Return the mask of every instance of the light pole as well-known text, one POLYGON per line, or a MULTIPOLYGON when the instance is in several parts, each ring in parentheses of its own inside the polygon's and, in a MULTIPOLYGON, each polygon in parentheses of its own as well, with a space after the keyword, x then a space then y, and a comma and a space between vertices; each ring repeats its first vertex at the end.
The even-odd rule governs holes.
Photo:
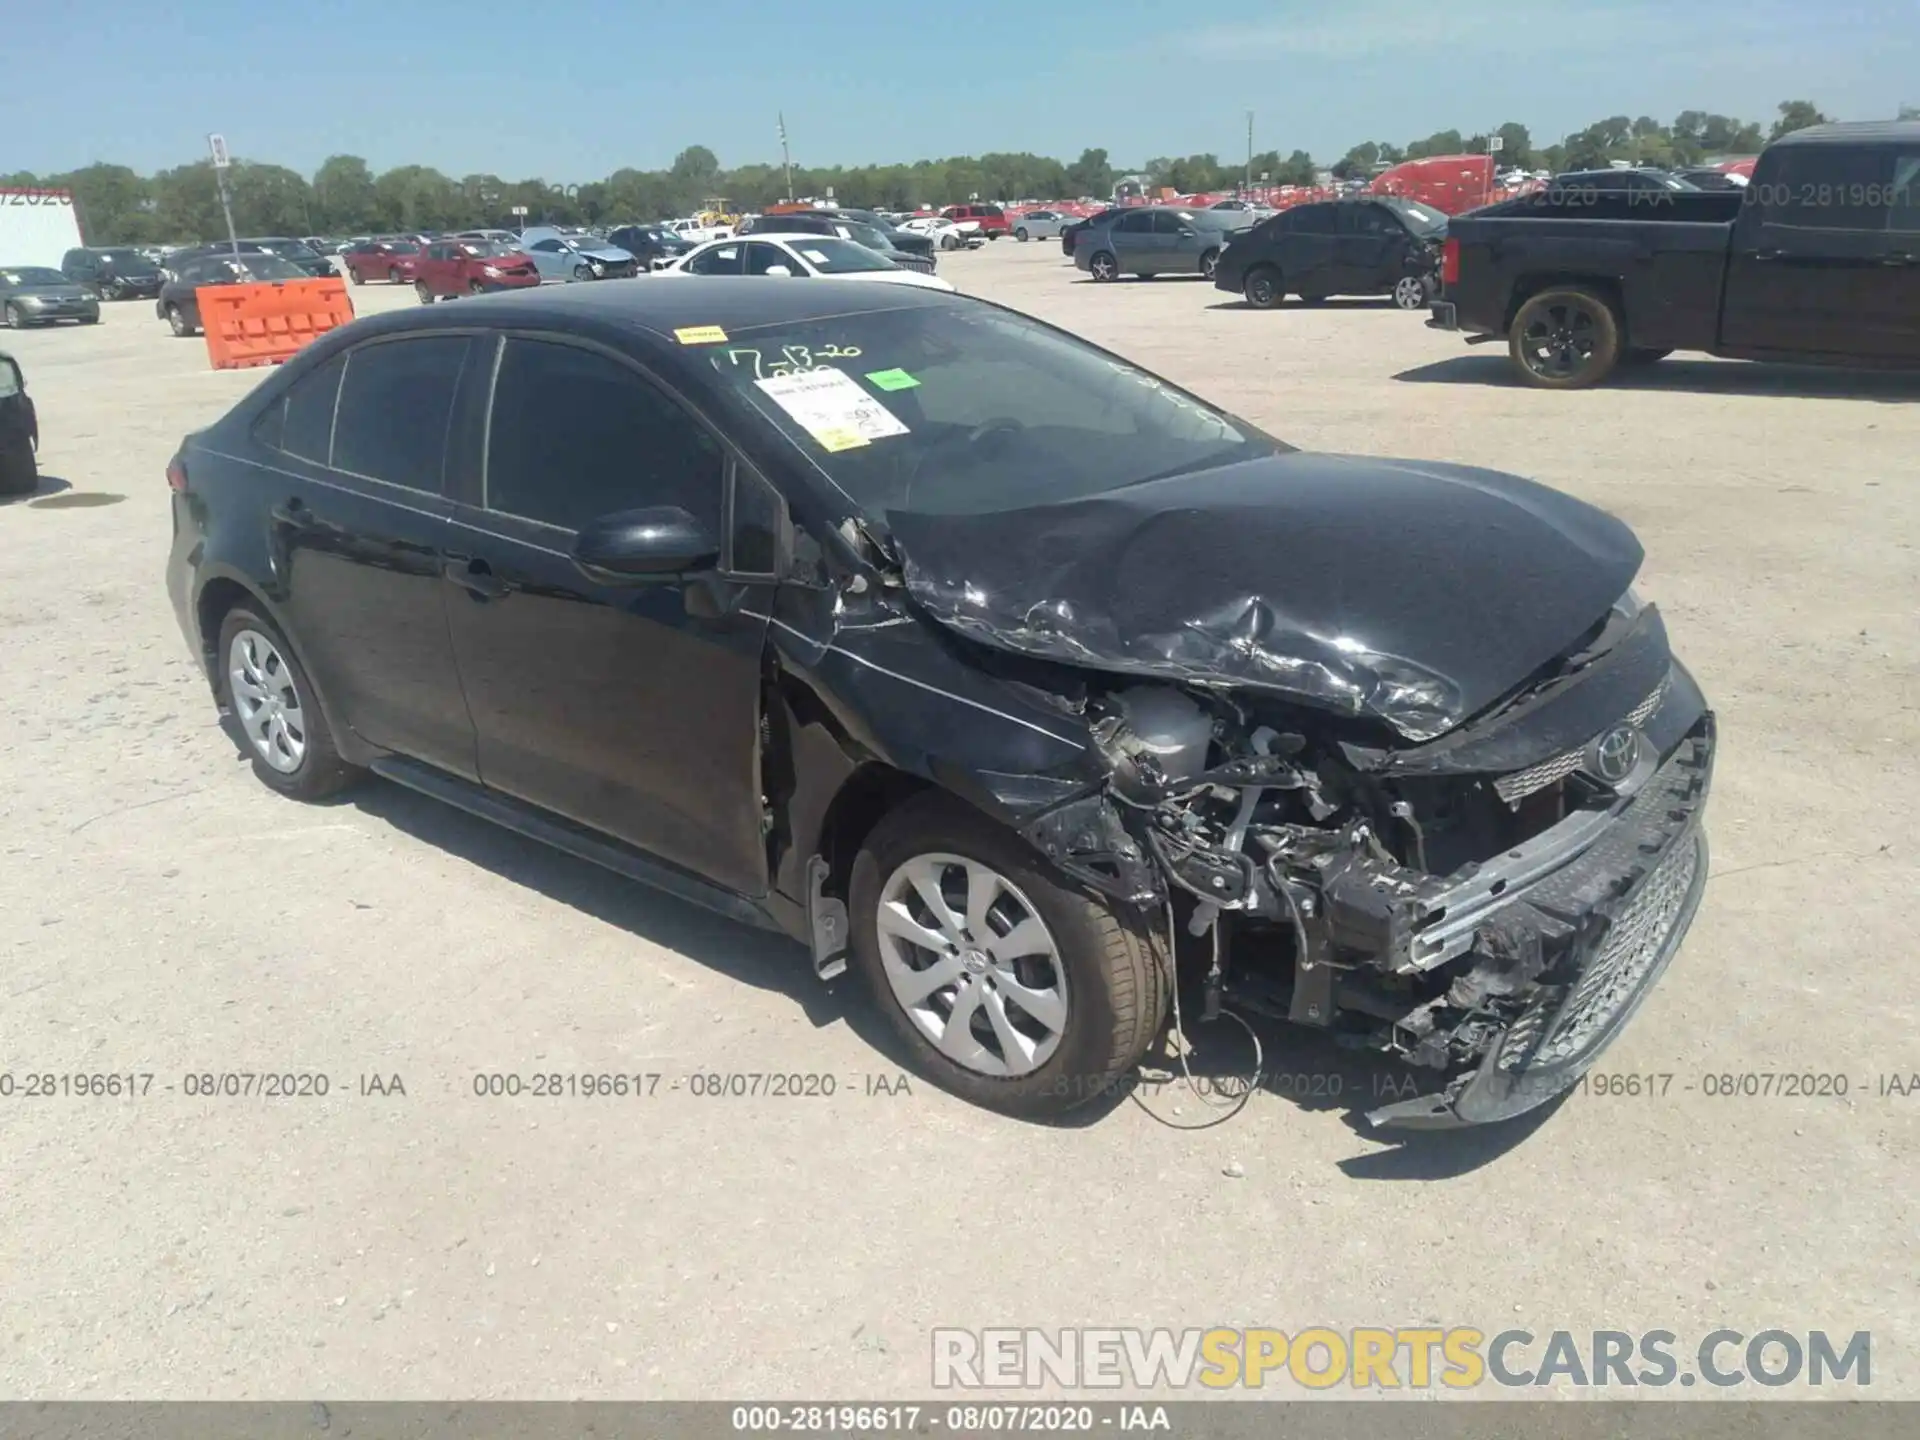
POLYGON ((1243 186, 1243 196, 1251 190, 1253 149, 1254 139, 1254 111, 1250 110, 1247 113, 1247 136, 1245 178, 1243 186))
POLYGON ((783 112, 778 115, 778 129, 783 155, 783 167, 785 175, 787 201, 791 204, 794 198, 792 175, 788 137, 783 112))

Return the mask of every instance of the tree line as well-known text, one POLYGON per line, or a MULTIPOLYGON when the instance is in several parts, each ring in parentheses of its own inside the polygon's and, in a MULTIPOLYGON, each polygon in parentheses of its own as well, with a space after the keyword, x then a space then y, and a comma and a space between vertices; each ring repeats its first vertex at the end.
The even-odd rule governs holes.
MULTIPOLYGON (((792 168, 758 162, 726 170, 712 151, 697 144, 682 150, 667 170, 620 169, 601 180, 575 186, 477 173, 455 178, 429 166, 402 165, 376 174, 360 156, 333 155, 310 178, 282 165, 236 158, 228 174, 234 221, 240 234, 334 235, 515 225, 522 206, 528 223, 587 224, 644 221, 685 214, 716 197, 752 212, 791 195, 834 198, 849 206, 900 210, 978 200, 1106 198, 1129 173, 1182 193, 1229 189, 1249 178, 1256 184, 1312 184, 1325 169, 1340 178, 1365 175, 1376 165, 1433 155, 1484 152, 1497 135, 1501 164, 1554 171, 1604 166, 1613 161, 1680 166, 1721 154, 1752 154, 1769 138, 1827 120, 1809 100, 1783 101, 1771 126, 1689 109, 1666 125, 1650 117, 1611 116, 1549 145, 1536 146, 1526 125, 1511 123, 1473 134, 1451 129, 1402 144, 1366 141, 1325 167, 1303 150, 1269 151, 1236 161, 1213 154, 1153 158, 1132 173, 1117 168, 1103 149, 1087 149, 1072 163, 1028 153, 998 153, 887 165, 792 168)), ((163 243, 220 235, 225 227, 214 170, 202 160, 144 176, 124 165, 98 163, 65 174, 0 174, 0 187, 39 187, 72 191, 89 243, 163 243)), ((1920 118, 1920 109, 1908 106, 1899 118, 1920 118)))

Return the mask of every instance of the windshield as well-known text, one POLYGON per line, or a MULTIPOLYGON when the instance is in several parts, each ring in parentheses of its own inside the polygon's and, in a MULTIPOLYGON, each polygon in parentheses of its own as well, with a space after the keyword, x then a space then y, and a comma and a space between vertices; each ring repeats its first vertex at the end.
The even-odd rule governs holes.
POLYGON ((1095 495, 1152 479, 1204 470, 1289 449, 1145 372, 1027 318, 981 306, 928 305, 735 331, 707 355, 730 398, 772 423, 868 515, 881 520, 892 509, 938 514, 974 513, 1095 495))
POLYGON ((139 274, 152 273, 156 268, 149 258, 132 249, 111 249, 96 252, 101 260, 110 268, 123 274, 139 274))
POLYGON ((892 248, 882 231, 871 225, 855 221, 837 221, 835 227, 843 237, 871 250, 883 251, 892 248))
POLYGON ((517 253, 518 246, 498 240, 472 240, 461 242, 461 248, 466 255, 477 258, 502 257, 517 253))
POLYGON ((243 254, 237 262, 229 258, 229 264, 235 264, 254 281, 269 282, 288 280, 303 280, 308 278, 300 268, 287 259, 271 254, 243 254))
POLYGON ((815 270, 824 275, 834 275, 892 270, 898 268, 891 261, 862 245, 840 238, 812 235, 792 237, 786 242, 810 263, 815 270))
POLYGON ((276 255, 291 259, 317 259, 316 252, 302 242, 289 239, 271 239, 256 242, 261 249, 276 255))
POLYGON ((1417 201, 1395 198, 1383 202, 1403 219, 1416 234, 1431 233, 1446 227, 1448 218, 1443 212, 1417 201))
POLYGON ((13 287, 68 286, 72 283, 65 274, 57 270, 39 267, 24 267, 12 269, 0 270, 0 280, 13 287))

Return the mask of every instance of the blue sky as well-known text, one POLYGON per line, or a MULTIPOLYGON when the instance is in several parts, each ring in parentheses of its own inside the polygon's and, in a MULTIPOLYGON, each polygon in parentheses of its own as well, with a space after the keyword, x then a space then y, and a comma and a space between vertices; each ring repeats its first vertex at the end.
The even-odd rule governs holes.
POLYGON ((562 182, 594 180, 623 165, 663 168, 684 145, 707 144, 726 166, 779 158, 774 116, 784 109, 798 164, 864 163, 1013 149, 1071 157, 1095 145, 1126 166, 1159 154, 1244 153, 1246 110, 1256 111, 1255 148, 1304 149, 1327 161, 1364 138, 1396 140, 1521 120, 1542 143, 1611 113, 1670 118, 1687 107, 1768 120, 1778 100, 1807 97, 1840 118, 1883 118, 1920 99, 1920 6, 1913 0, 1335 0, 1325 3, 1141 0, 701 0, 632 6, 598 0, 315 0, 302 4, 193 0, 183 8, 110 0, 79 7, 10 5, 0 95, 0 169, 50 173, 105 159, 152 170, 202 155, 206 131, 224 132, 235 155, 311 170, 330 153, 361 154, 377 169, 406 162, 562 182))

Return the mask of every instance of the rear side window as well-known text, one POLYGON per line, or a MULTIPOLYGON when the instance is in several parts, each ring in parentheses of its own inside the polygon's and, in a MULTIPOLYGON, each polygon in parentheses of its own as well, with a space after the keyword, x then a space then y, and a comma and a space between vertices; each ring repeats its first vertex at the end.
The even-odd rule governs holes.
POLYGON ((1920 232, 1920 151, 1896 153, 1887 224, 1888 230, 1909 234, 1920 232))
MULTIPOLYGON (((312 462, 325 465, 329 460, 336 401, 345 364, 344 356, 336 357, 295 383, 284 398, 277 436, 267 428, 255 431, 263 442, 312 462)), ((271 416, 262 418, 262 427, 271 427, 271 416)))
POLYGON ((340 388, 331 460, 332 468, 420 491, 437 492, 440 488, 447 430, 462 367, 470 345, 466 336, 427 336, 366 344, 349 353, 340 388))
POLYGON ((1745 193, 1746 204, 1762 206, 1764 224, 1799 229, 1859 231, 1885 229, 1889 218, 1888 192, 1894 168, 1892 151, 1831 145, 1804 144, 1781 147, 1763 179, 1758 176, 1745 193))

